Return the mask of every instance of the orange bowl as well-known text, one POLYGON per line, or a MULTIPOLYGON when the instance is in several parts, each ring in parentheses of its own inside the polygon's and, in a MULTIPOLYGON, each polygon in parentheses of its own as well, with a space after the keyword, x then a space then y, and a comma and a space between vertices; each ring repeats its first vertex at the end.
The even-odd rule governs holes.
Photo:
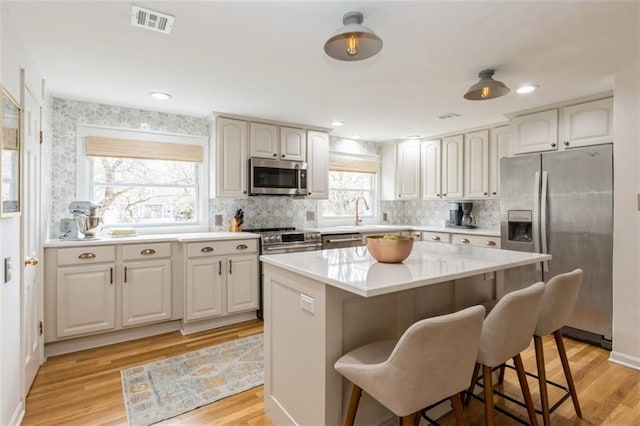
POLYGON ((379 262, 386 263, 400 263, 406 259, 410 254, 413 246, 413 241, 412 237, 394 236, 394 239, 384 238, 387 236, 369 236, 367 239, 367 248, 372 257, 379 262))

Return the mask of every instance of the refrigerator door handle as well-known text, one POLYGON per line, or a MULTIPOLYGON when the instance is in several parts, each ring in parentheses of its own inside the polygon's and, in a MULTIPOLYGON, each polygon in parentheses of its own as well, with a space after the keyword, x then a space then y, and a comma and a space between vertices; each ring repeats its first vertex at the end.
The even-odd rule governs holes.
MULTIPOLYGON (((548 254, 547 239, 547 204, 548 176, 547 171, 542 171, 542 180, 541 203, 541 229, 542 251, 543 254, 548 254)), ((549 272, 548 261, 543 261, 543 272, 549 272)))
MULTIPOLYGON (((540 253, 540 234, 539 229, 540 207, 540 172, 536 170, 534 180, 533 203, 533 218, 532 229, 534 248, 535 253, 540 253)), ((536 271, 541 269, 540 263, 536 263, 536 271)))

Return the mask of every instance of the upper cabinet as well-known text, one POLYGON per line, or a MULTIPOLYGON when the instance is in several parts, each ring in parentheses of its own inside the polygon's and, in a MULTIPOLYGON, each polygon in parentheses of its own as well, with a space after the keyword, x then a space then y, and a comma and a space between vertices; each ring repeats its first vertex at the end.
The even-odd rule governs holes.
POLYGON ((503 126, 490 129, 489 158, 489 198, 498 198, 500 194, 499 183, 500 185, 500 159, 509 155, 508 154, 509 132, 508 126, 503 126))
POLYGON ((442 145, 442 193, 443 199, 453 199, 464 197, 463 188, 463 156, 464 150, 463 143, 465 137, 461 134, 443 138, 442 145))
POLYGON ((518 116, 510 120, 509 127, 511 150, 512 154, 520 154, 568 149, 576 147, 613 142, 613 98, 607 98, 599 100, 518 116))
POLYGON ((287 127, 281 127, 269 124, 254 122, 250 122, 250 157, 254 157, 272 159, 281 159, 291 161, 306 161, 306 131, 303 129, 287 127))
POLYGON ((328 199, 328 180, 329 158, 329 133, 313 131, 307 131, 307 148, 308 170, 307 174, 308 192, 307 198, 312 199, 328 199))
POLYGON ((404 142, 385 146, 382 150, 382 200, 415 200, 420 198, 420 142, 404 142))
POLYGON ((228 197, 239 198, 246 197, 248 193, 247 186, 247 169, 248 165, 247 144, 247 122, 223 117, 217 117, 215 123, 215 129, 212 133, 210 152, 212 156, 210 164, 213 169, 210 173, 212 197, 228 197))
POLYGON ((490 143, 488 130, 482 130, 465 134, 464 149, 464 198, 488 198, 489 194, 489 147, 490 143))
POLYGON ((421 148, 421 176, 422 198, 428 200, 438 200, 442 198, 441 185, 441 139, 422 142, 421 148))

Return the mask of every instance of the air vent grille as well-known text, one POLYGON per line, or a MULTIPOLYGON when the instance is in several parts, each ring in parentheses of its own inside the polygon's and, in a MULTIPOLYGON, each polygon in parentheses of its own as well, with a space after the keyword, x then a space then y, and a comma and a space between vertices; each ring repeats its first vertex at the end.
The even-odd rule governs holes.
POLYGON ((170 15, 152 10, 139 7, 140 6, 132 6, 131 21, 131 25, 143 28, 168 34, 170 33, 175 19, 175 17, 170 15))

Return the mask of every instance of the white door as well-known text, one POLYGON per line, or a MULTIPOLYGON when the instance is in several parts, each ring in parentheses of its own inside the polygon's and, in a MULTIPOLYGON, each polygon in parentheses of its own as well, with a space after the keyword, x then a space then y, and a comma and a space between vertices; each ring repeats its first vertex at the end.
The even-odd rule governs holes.
POLYGON ((463 197, 463 147, 464 135, 455 135, 443 139, 442 146, 442 193, 443 199, 455 199, 463 197))
POLYGON ((489 130, 482 130, 475 132, 466 134, 464 144, 464 195, 468 198, 487 198, 489 190, 489 130))
POLYGON ((306 130, 286 127, 280 127, 280 145, 281 159, 292 161, 306 161, 306 130))
POLYGON ((24 83, 23 98, 23 148, 22 153, 23 187, 22 240, 24 264, 22 294, 23 307, 22 320, 22 329, 25 371, 24 390, 26 395, 44 358, 43 317, 43 300, 42 267, 38 260, 43 258, 42 248, 41 211, 41 177, 40 134, 41 127, 39 97, 34 88, 24 83))
POLYGON ((250 122, 250 156, 271 159, 277 159, 279 142, 278 135, 278 127, 274 125, 250 122))
POLYGON ((227 260, 227 312, 231 313, 257 309, 258 307, 259 278, 258 271, 258 258, 254 255, 245 255, 243 256, 230 256, 227 260))
POLYGON ((307 147, 308 169, 307 177, 308 191, 307 199, 328 199, 328 193, 329 143, 329 134, 322 132, 308 131, 307 136, 307 147))
POLYGON ((407 142, 398 144, 396 174, 397 178, 396 182, 398 199, 407 200, 414 200, 419 199, 420 195, 420 144, 416 142, 407 142))
POLYGON ((427 141, 421 145, 421 159, 422 167, 421 171, 422 181, 422 199, 441 199, 441 142, 438 138, 437 140, 427 141))
POLYGON ((166 259, 129 262, 124 265, 124 277, 122 287, 122 327, 137 325, 171 319, 171 259, 166 259))
POLYGON ((247 195, 247 123, 243 121, 223 118, 218 118, 216 140, 218 157, 215 160, 218 171, 216 184, 217 192, 216 196, 241 198, 247 195))

